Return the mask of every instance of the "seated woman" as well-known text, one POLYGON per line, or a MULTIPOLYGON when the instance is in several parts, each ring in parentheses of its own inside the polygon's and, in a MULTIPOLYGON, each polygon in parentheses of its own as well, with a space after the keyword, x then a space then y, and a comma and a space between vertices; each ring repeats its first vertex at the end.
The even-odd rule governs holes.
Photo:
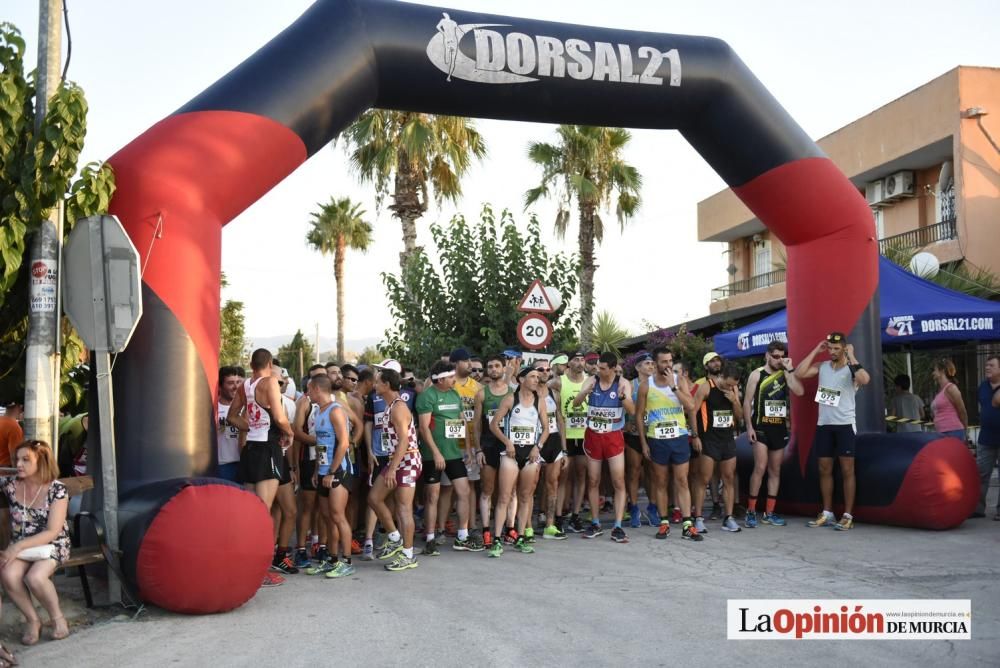
POLYGON ((57 480, 58 471, 51 448, 44 441, 28 440, 18 446, 15 452, 16 476, 0 478, 0 488, 7 498, 10 510, 12 542, 0 555, 0 579, 6 592, 25 618, 25 628, 22 638, 22 644, 32 645, 38 642, 42 625, 32 601, 32 594, 40 602, 48 614, 52 628, 51 639, 64 639, 70 632, 59 605, 58 596, 51 578, 58 566, 70 555, 70 542, 66 520, 69 497, 66 487, 57 480))

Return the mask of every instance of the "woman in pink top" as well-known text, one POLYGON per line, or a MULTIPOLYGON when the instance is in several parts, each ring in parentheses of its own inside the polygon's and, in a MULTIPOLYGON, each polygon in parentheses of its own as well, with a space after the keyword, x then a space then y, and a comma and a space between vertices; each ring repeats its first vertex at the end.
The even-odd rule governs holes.
POLYGON ((933 363, 932 377, 938 383, 939 391, 934 398, 931 404, 934 420, 935 431, 948 436, 952 436, 964 442, 968 419, 967 413, 962 396, 955 382, 956 369, 952 361, 948 359, 939 359, 933 363))

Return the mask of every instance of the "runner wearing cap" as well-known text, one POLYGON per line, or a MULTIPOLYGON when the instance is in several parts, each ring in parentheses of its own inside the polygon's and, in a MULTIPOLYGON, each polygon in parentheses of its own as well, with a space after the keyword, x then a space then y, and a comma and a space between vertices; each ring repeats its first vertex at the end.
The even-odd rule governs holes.
MULTIPOLYGON (((642 447, 638 432, 640 427, 638 415, 627 417, 624 436, 626 447, 625 453, 626 475, 626 489, 629 501, 630 527, 635 528, 641 527, 641 515, 638 503, 638 491, 645 461, 642 447)), ((649 378, 655 373, 656 367, 653 358, 649 353, 643 352, 636 360, 634 364, 637 377, 631 380, 632 400, 638 407, 638 396, 641 386, 647 383, 649 378)), ((654 503, 653 494, 648 491, 650 503, 654 503)), ((672 354, 667 350, 670 362, 672 366, 672 354)))
POLYGON ((434 538, 440 489, 441 474, 446 473, 451 481, 458 498, 458 534, 452 548, 461 551, 481 551, 483 546, 468 535, 468 500, 470 489, 459 440, 466 436, 466 423, 462 415, 462 399, 454 389, 455 375, 454 366, 449 363, 438 361, 431 369, 432 385, 418 395, 416 403, 421 441, 420 448, 423 459, 423 477, 426 486, 425 521, 426 536, 425 555, 439 555, 434 538))
MULTIPOLYGON (((691 392, 696 392, 698 387, 710 380, 718 384, 721 380, 721 371, 723 364, 723 360, 715 351, 710 351, 703 356, 702 364, 705 369, 706 376, 697 379, 694 383, 696 387, 691 392)), ((712 507, 709 520, 721 520, 722 512, 722 507, 720 495, 720 474, 717 467, 708 486, 712 507)), ((694 489, 695 477, 700 477, 700 466, 691 466, 690 489, 694 489)), ((689 424, 694 425, 696 431, 701 421, 696 415, 689 424)), ((703 508, 691 509, 696 517, 702 516, 703 508)), ((692 453, 692 458, 700 456, 702 439, 698 441, 698 453, 692 453)), ((707 534, 707 528, 701 526, 699 530, 707 534)))
POLYGON ((757 499, 765 472, 768 476, 766 506, 761 522, 768 525, 785 526, 785 520, 774 513, 780 480, 780 470, 789 436, 790 399, 789 391, 800 397, 804 391, 801 382, 793 373, 794 367, 787 355, 787 343, 773 340, 766 348, 765 365, 753 371, 748 379, 744 404, 748 438, 752 446, 754 458, 754 468, 749 481, 749 500, 744 526, 754 529, 757 525, 757 499))
POLYGON ((594 351, 585 354, 584 358, 585 364, 584 370, 587 375, 591 377, 596 376, 600 358, 600 354, 594 351))
POLYGON ((812 447, 817 453, 823 509, 816 519, 808 523, 809 527, 833 526, 837 530, 845 531, 852 529, 854 524, 852 512, 855 499, 856 484, 854 467, 855 459, 855 396, 858 389, 870 382, 870 376, 854 355, 854 349, 842 332, 832 332, 812 350, 809 354, 795 369, 795 375, 800 381, 819 376, 815 400, 818 404, 818 423, 812 447), (834 524, 833 503, 833 458, 839 459, 843 485, 844 511, 840 521, 834 524), (830 360, 819 363, 812 362, 820 352, 829 352, 830 360))
MULTIPOLYGON (((373 482, 389 462, 390 455, 388 435, 384 428, 388 420, 387 404, 376 388, 365 396, 364 407, 364 439, 366 452, 363 459, 367 461, 373 482)), ((369 502, 369 507, 366 512, 365 539, 362 555, 362 560, 370 560, 374 558, 374 535, 377 519, 376 513, 369 502)), ((398 374, 402 371, 399 361, 388 359, 379 364, 371 365, 377 374, 388 369, 398 374)), ((392 500, 391 491, 385 502, 391 507, 392 500)))
POLYGON ((565 500, 568 490, 572 487, 572 514, 563 529, 576 533, 581 533, 585 530, 580 515, 586 485, 587 463, 583 447, 586 425, 587 405, 586 400, 578 406, 573 403, 587 378, 584 371, 585 353, 578 350, 569 357, 567 371, 560 379, 559 391, 562 403, 562 413, 566 422, 565 430, 567 450, 570 460, 569 472, 561 488, 560 511, 566 507, 565 500))
POLYGON ((621 525, 625 507, 624 454, 625 445, 622 432, 625 422, 624 413, 634 414, 630 384, 615 372, 619 360, 614 353, 606 352, 600 356, 597 368, 597 375, 587 379, 573 401, 574 406, 581 406, 586 399, 588 404, 587 425, 584 440, 584 449, 588 459, 587 466, 588 496, 592 513, 591 525, 584 534, 584 538, 593 538, 603 534, 599 516, 598 492, 603 463, 607 460, 614 492, 614 526, 611 537, 615 542, 624 543, 629 540, 621 525))
MULTIPOLYGON (((538 479, 538 470, 540 459, 540 444, 546 441, 549 429, 546 405, 539 395, 539 373, 530 367, 524 367, 518 373, 516 391, 502 400, 490 425, 491 434, 505 447, 501 454, 498 481, 498 494, 495 517, 495 534, 498 539, 502 535, 504 519, 516 489, 518 508, 515 526, 508 530, 515 549, 523 553, 531 553, 535 551, 525 539, 524 532, 530 520, 533 496, 538 479)), ((489 553, 490 557, 499 557, 503 551, 501 540, 494 540, 489 553)))
POLYGON ((559 353, 554 356, 550 362, 550 375, 549 386, 559 390, 559 383, 567 368, 569 360, 568 354, 564 353, 559 353))

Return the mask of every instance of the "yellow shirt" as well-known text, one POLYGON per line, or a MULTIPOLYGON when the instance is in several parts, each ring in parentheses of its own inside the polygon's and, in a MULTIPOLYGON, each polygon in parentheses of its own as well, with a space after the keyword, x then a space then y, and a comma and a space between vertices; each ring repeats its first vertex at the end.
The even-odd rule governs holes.
MULTIPOLYGON (((454 387, 455 391, 459 394, 462 400, 462 411, 463 417, 466 423, 466 433, 469 434, 471 429, 474 415, 474 404, 476 395, 481 388, 481 384, 469 376, 464 381, 456 380, 454 387)), ((468 438, 460 440, 460 447, 466 450, 468 438)))

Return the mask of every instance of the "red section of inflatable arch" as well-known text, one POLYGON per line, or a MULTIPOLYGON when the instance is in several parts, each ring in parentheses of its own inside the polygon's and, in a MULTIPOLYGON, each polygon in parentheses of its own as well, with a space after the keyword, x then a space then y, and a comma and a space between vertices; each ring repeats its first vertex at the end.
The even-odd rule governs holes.
POLYGON ((194 343, 213 393, 216 385, 219 336, 219 286, 221 251, 221 227, 251 205, 306 160, 306 148, 297 134, 269 118, 245 113, 226 111, 206 111, 173 115, 156 124, 109 159, 116 176, 116 192, 110 212, 118 216, 138 250, 145 268, 143 279, 175 315, 194 343), (159 225, 161 237, 153 239, 159 225), (152 209, 149 202, 161 203, 152 209))
POLYGON ((166 502, 145 533, 136 562, 136 580, 142 599, 168 610, 189 614, 207 614, 227 611, 240 606, 254 595, 270 565, 272 556, 272 519, 258 497, 231 485, 188 485, 166 502))
MULTIPOLYGON (((733 191, 786 246, 787 266, 786 282, 788 314, 789 353, 797 364, 832 328, 849 334, 874 295, 878 281, 878 254, 871 211, 860 194, 828 158, 810 158, 792 162, 771 170, 733 191)), ((803 397, 793 397, 794 436, 801 472, 805 472, 817 418, 817 406, 813 399, 816 385, 814 379, 808 383, 803 397)))
MULTIPOLYGON (((922 528, 936 530, 945 530, 959 527, 974 510, 978 501, 979 491, 977 465, 965 444, 951 437, 943 437, 922 447, 910 464, 900 487, 891 504, 884 506, 860 506, 855 508, 854 515, 860 522, 922 528)), ((780 511, 790 514, 812 516, 821 511, 820 504, 789 502, 781 500, 780 511)), ((843 512, 842 504, 838 504, 836 512, 843 512)))

